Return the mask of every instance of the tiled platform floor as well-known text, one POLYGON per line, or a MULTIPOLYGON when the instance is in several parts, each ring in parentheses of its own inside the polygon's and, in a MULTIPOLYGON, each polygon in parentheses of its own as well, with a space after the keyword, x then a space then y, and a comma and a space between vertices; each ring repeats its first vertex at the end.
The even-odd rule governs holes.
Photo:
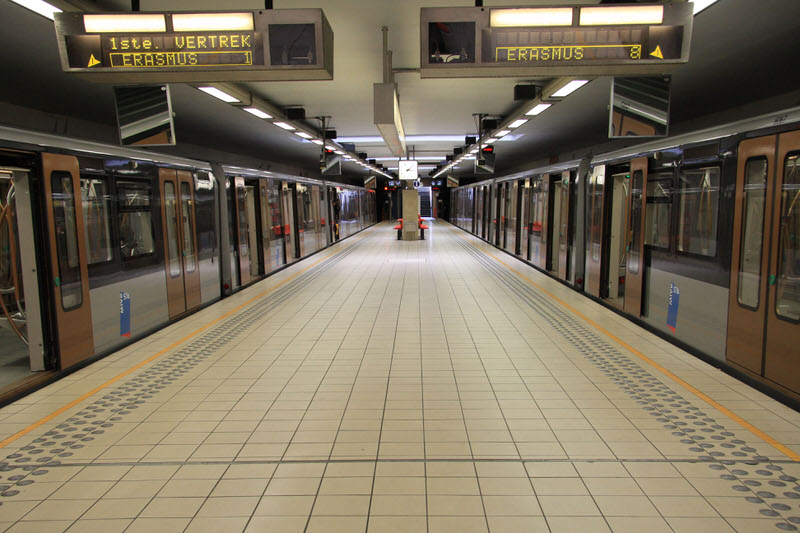
POLYGON ((4 446, 0 471, 0 529, 11 531, 131 532, 494 532, 750 532, 792 530, 800 523, 800 465, 597 330, 486 253, 496 256, 621 339, 791 449, 800 452, 800 415, 447 224, 437 223, 423 242, 397 242, 389 224, 371 229, 0 410, 0 438, 9 437, 190 334, 194 335, 154 360, 4 446))

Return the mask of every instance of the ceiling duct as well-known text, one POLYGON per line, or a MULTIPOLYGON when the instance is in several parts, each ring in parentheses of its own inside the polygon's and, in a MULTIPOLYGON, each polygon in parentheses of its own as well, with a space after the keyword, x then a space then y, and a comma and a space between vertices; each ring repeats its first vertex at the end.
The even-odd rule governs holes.
POLYGON ((406 142, 405 133, 400 112, 396 87, 394 83, 379 83, 374 85, 374 122, 393 156, 401 157, 406 154, 406 142))

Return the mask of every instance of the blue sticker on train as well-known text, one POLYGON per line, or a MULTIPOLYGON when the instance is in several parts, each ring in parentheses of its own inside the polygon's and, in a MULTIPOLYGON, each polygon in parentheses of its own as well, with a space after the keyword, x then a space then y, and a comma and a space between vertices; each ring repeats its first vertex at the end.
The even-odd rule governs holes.
POLYGON ((667 325, 674 334, 676 332, 678 313, 680 294, 679 288, 673 283, 671 283, 670 289, 667 319, 667 325))
POLYGON ((120 335, 124 337, 131 337, 131 296, 126 292, 120 292, 120 335))

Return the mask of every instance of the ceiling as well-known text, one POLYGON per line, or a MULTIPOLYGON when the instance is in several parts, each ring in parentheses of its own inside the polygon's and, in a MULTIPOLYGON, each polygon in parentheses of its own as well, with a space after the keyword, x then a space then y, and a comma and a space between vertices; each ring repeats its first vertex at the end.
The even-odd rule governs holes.
MULTIPOLYGON (((792 68, 794 52, 800 44, 795 22, 800 19, 800 2, 793 0, 721 0, 696 17, 690 62, 674 72, 671 132, 679 132, 707 120, 730 120, 745 112, 769 111, 776 106, 800 103, 800 69, 792 68), (765 102, 761 107, 741 109, 755 101, 765 102)), ((249 91, 279 106, 303 105, 308 116, 330 115, 340 138, 379 136, 373 121, 372 84, 382 81, 381 26, 387 26, 395 68, 419 68, 419 7, 471 5, 457 0, 274 0, 274 8, 322 7, 335 34, 334 81, 247 83, 249 91)), ((115 118, 111 88, 70 77, 60 71, 52 22, 4 0, 0 0, 0 20, 5 31, 0 32, 2 50, 0 65, 10 83, 0 83, 0 101, 113 126, 115 118)), ((417 71, 396 74, 403 120, 407 135, 450 135, 454 140, 443 142, 426 140, 409 142, 419 158, 442 157, 464 143, 460 139, 477 130, 473 114, 506 115, 514 111, 513 86, 524 80, 511 78, 467 79, 421 79, 417 71)), ((305 169, 316 168, 320 148, 185 85, 176 85, 172 87, 179 147, 181 142, 305 169)), ((615 148, 625 141, 606 140, 610 79, 600 77, 514 132, 513 140, 496 143, 498 173, 514 170, 600 144, 615 148)), ((215 0, 141 0, 141 10, 211 10, 220 8, 215 0)), ((359 142, 356 149, 372 157, 389 157, 389 151, 381 142, 359 142)), ((126 0, 101 0, 96 3, 108 11, 130 8, 126 0)), ((245 0, 225 5, 225 9, 260 9, 264 2, 245 0)), ((547 0, 515 0, 514 5, 552 4, 547 0)), ((485 5, 508 5, 508 1, 486 0, 485 5)), ((397 166, 382 160, 387 167, 397 166)))

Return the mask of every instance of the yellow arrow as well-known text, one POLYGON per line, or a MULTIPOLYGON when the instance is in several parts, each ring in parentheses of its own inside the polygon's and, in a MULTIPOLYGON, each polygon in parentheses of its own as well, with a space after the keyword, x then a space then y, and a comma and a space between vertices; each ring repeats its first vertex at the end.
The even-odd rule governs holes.
POLYGON ((101 63, 101 62, 96 59, 93 54, 90 54, 89 62, 88 63, 88 67, 92 67, 101 63))
POLYGON ((660 48, 660 46, 657 46, 655 50, 656 51, 651 52, 651 54, 650 55, 660 59, 664 59, 663 54, 660 48))

